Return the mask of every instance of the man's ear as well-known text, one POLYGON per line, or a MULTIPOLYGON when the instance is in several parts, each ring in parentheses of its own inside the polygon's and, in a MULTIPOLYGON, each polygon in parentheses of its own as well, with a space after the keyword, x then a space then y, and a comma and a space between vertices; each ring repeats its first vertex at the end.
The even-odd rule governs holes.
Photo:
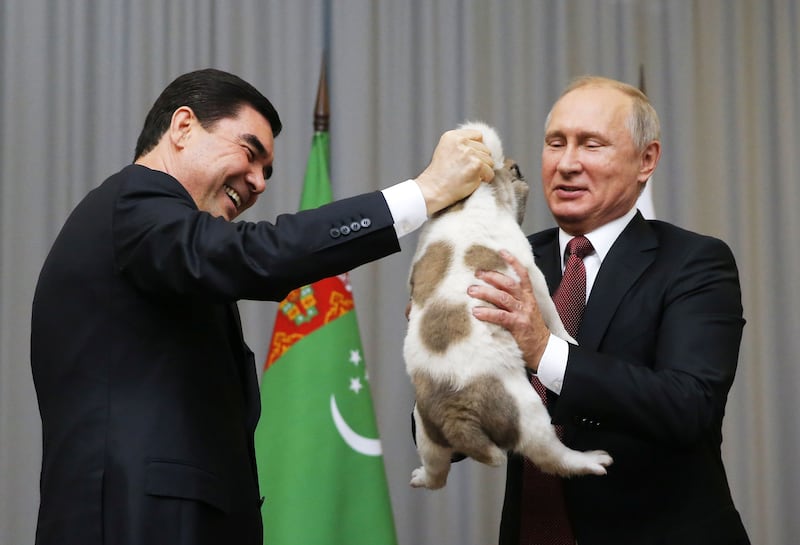
POLYGON ((187 106, 182 106, 177 109, 173 113, 168 131, 171 144, 175 147, 180 148, 185 147, 187 141, 194 127, 198 121, 192 109, 187 106))
POLYGON ((639 182, 646 182, 652 175, 655 170, 661 155, 661 145, 659 141, 655 140, 647 145, 640 155, 640 170, 638 178, 639 182))

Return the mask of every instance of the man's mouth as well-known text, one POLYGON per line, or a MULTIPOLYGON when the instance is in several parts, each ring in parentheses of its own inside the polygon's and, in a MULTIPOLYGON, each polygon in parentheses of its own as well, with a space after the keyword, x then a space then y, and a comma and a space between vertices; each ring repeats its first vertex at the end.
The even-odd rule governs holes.
POLYGON ((561 191, 569 193, 573 193, 583 191, 585 190, 585 188, 576 186, 568 186, 560 185, 555 188, 559 191, 561 191))
POLYGON ((237 210, 241 207, 242 203, 241 196, 234 189, 227 185, 224 185, 223 188, 228 197, 233 201, 237 210))

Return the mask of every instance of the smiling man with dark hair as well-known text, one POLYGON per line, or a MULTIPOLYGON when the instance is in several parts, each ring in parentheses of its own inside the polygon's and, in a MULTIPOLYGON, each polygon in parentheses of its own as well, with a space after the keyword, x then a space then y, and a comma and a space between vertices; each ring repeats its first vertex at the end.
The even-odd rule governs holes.
POLYGON ((281 127, 278 114, 266 98, 238 77, 216 70, 202 70, 181 76, 166 88, 149 113, 137 145, 134 161, 89 193, 70 214, 43 265, 32 305, 31 361, 43 426, 41 500, 36 538, 37 545, 156 545, 161 544, 262 545, 262 528, 253 436, 261 410, 253 352, 244 344, 236 300, 247 299, 279 301, 293 289, 399 251, 398 237, 419 226, 429 215, 470 194, 483 181, 493 178, 492 161, 478 131, 450 131, 442 135, 429 166, 416 179, 307 211, 279 216, 274 223, 232 221, 258 200, 272 171, 274 139, 281 127), (345 234, 332 228, 355 221, 363 227, 345 234))

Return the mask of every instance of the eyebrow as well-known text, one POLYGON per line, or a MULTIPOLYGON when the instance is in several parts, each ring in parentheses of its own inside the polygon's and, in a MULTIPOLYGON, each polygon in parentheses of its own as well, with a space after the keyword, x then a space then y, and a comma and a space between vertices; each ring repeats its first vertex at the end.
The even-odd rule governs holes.
POLYGON ((267 151, 262 143, 258 137, 250 133, 246 133, 240 136, 242 139, 253 147, 260 156, 268 157, 267 151))
MULTIPOLYGON (((604 140, 606 139, 601 132, 593 131, 587 131, 579 131, 576 135, 579 141, 584 141, 588 139, 594 138, 604 140)), ((544 136, 545 140, 549 138, 562 138, 567 136, 563 131, 559 130, 553 130, 548 132, 544 136)))

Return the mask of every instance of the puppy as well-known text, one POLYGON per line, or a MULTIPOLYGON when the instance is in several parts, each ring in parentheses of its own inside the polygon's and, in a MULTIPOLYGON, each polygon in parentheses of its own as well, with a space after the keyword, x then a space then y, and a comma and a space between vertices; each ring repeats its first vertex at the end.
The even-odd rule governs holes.
POLYGON ((554 334, 570 342, 575 343, 563 327, 541 271, 535 266, 530 245, 520 226, 529 189, 515 163, 504 160, 500 139, 493 129, 481 123, 467 123, 461 127, 482 130, 484 142, 491 151, 496 168, 494 181, 480 186, 472 195, 442 211, 428 220, 420 235, 410 274, 411 301, 404 347, 406 368, 415 389, 416 443, 423 465, 412 472, 411 486, 435 489, 445 486, 453 453, 461 453, 485 464, 497 466, 503 463, 509 450, 523 454, 545 472, 565 476, 585 474, 604 475, 612 457, 602 451, 578 452, 565 447, 557 437, 546 408, 528 380, 521 351, 509 331, 497 325, 478 320, 471 315, 472 307, 488 304, 467 295, 467 287, 479 282, 475 276, 477 270, 497 270, 518 278, 498 253, 502 248, 514 255, 527 270, 544 321, 554 334))

